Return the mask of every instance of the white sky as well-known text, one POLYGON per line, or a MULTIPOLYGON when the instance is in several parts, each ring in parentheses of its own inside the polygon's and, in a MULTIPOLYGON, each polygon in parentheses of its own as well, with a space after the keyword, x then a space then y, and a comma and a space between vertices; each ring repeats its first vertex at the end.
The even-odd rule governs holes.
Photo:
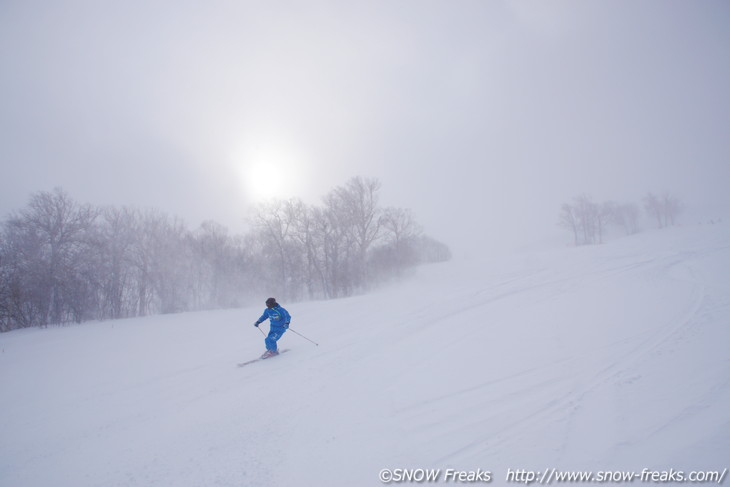
POLYGON ((313 204, 330 189, 357 174, 382 180, 382 204, 412 208, 428 233, 465 252, 520 244, 555 234, 560 204, 585 191, 597 200, 638 201, 648 191, 673 191, 688 205, 686 220, 730 215, 730 50, 730 3, 721 0, 603 1, 289 1, 37 1, 0 0, 0 217, 25 206, 31 193, 59 186, 80 202, 156 208, 184 218, 191 228, 209 218, 240 232, 253 203, 269 197, 300 197, 313 204))

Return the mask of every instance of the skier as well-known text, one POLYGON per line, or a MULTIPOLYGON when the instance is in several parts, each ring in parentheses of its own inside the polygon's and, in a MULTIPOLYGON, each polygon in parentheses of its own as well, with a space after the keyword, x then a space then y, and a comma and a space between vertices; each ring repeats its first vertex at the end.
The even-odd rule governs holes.
POLYGON ((278 355, 277 342, 289 327, 291 317, 287 310, 282 307, 277 303, 275 298, 271 297, 266 300, 266 308, 261 317, 253 325, 257 327, 268 318, 270 322, 270 328, 269 333, 265 340, 266 352, 260 357, 263 359, 278 355))

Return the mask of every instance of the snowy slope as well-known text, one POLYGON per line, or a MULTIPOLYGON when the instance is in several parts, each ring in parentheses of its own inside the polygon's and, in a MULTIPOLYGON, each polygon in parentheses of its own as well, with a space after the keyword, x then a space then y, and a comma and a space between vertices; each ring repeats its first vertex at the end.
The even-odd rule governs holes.
POLYGON ((730 230, 726 225, 665 229, 618 240, 602 246, 557 249, 478 262, 456 262, 422 268, 415 277, 364 296, 334 301, 285 305, 293 315, 292 327, 320 343, 319 348, 289 332, 280 342, 290 353, 239 369, 234 365, 263 352, 263 336, 251 326, 263 308, 171 315, 41 330, 26 330, 0 335, 0 486, 362 486, 379 485, 378 472, 384 468, 451 468, 492 470, 495 485, 504 485, 507 469, 613 469, 670 468, 723 470, 730 459, 730 230))

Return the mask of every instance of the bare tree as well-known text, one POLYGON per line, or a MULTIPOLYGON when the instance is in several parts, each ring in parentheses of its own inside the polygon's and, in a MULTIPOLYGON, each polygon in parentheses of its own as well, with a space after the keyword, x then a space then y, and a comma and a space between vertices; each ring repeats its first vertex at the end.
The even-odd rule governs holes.
POLYGON ((293 237, 304 256, 303 267, 303 279, 307 294, 310 299, 324 296, 323 289, 320 285, 323 276, 320 256, 321 252, 321 239, 317 239, 317 209, 299 202, 294 213, 295 219, 293 237))
POLYGON ((586 245, 595 243, 599 229, 599 208, 592 200, 590 196, 584 194, 574 198, 574 206, 583 239, 582 244, 586 245))
POLYGON ((656 219, 659 228, 663 228, 664 224, 663 219, 663 215, 662 206, 659 200, 653 193, 649 192, 643 199, 645 209, 648 215, 656 219))
POLYGON ((612 212, 612 222, 624 229, 625 235, 631 235, 638 232, 639 207, 634 203, 627 203, 625 204, 618 204, 613 207, 612 212))
POLYGON ((379 192, 382 184, 376 179, 370 179, 357 176, 351 179, 342 187, 336 188, 333 192, 333 197, 330 201, 331 206, 337 206, 338 212, 345 216, 340 223, 351 231, 353 240, 355 242, 357 251, 353 269, 356 274, 352 276, 358 285, 367 279, 366 268, 367 252, 380 235, 380 210, 378 206, 379 192))
POLYGON ((286 299, 296 299, 300 287, 299 284, 302 279, 302 265, 304 252, 296 238, 297 222, 301 220, 301 215, 305 211, 303 203, 295 198, 287 201, 275 201, 265 204, 259 205, 254 222, 261 237, 266 243, 264 250, 267 254, 268 267, 275 272, 276 278, 270 281, 271 289, 286 299))
POLYGON ((100 256, 97 264, 99 276, 100 298, 100 318, 109 318, 116 319, 135 315, 137 311, 133 294, 132 295, 134 256, 133 252, 139 223, 137 212, 129 208, 110 208, 104 209, 101 213, 101 219, 97 226, 97 245, 100 256))
POLYGON ((677 216, 683 210, 683 206, 679 198, 668 192, 664 192, 661 197, 660 201, 664 216, 664 226, 675 225, 677 216))
POLYGON ((411 210, 399 208, 389 207, 384 210, 381 219, 381 225, 384 230, 389 243, 393 250, 395 259, 394 266, 398 271, 417 262, 417 256, 414 244, 415 239, 422 234, 422 229, 413 216, 411 210))
POLYGON ((13 309, 13 298, 12 283, 14 276, 12 262, 7 252, 5 238, 4 234, 0 233, 0 332, 10 331, 14 328, 13 309))
POLYGON ((604 202, 603 204, 595 206, 595 218, 598 244, 602 244, 608 224, 612 221, 614 212, 615 204, 611 202, 604 202))
POLYGON ((32 196, 28 208, 11 217, 7 223, 8 232, 12 235, 10 240, 15 247, 14 257, 25 261, 31 271, 25 278, 26 282, 26 292, 31 292, 38 303, 43 303, 43 310, 40 319, 41 325, 56 324, 79 318, 80 300, 85 299, 80 290, 83 286, 80 266, 81 258, 88 249, 89 243, 89 232, 98 213, 87 205, 79 205, 60 189, 56 188, 53 192, 41 192, 32 196))
POLYGON ((670 226, 675 224, 676 218, 682 210, 683 206, 679 198, 673 195, 666 190, 661 196, 657 196, 650 192, 643 199, 646 212, 652 217, 656 219, 659 228, 670 226))
POLYGON ((564 227, 572 231, 575 245, 581 245, 598 244, 603 243, 604 237, 608 223, 612 220, 615 205, 611 202, 607 202, 600 205, 593 202, 590 196, 583 194, 574 198, 572 204, 562 204, 559 220, 559 225, 564 227))
POLYGON ((46 298, 47 292, 40 285, 44 275, 43 245, 40 236, 30 232, 19 215, 14 215, 3 224, 2 256, 4 313, 9 323, 7 326, 12 329, 44 324, 43 320, 47 316, 48 304, 46 298))
POLYGON ((152 304, 154 293, 153 278, 154 252, 153 232, 157 224, 155 223, 157 219, 162 218, 152 211, 147 211, 139 214, 139 221, 134 236, 134 245, 132 251, 132 256, 134 277, 136 292, 136 314, 139 316, 145 316, 152 312, 152 304))
POLYGON ((192 271, 192 253, 189 243, 192 239, 182 220, 162 214, 158 218, 150 221, 152 252, 152 281, 160 313, 172 313, 190 310, 189 301, 189 293, 192 271))
POLYGON ((224 299, 226 285, 229 280, 228 276, 232 268, 230 243, 231 243, 227 228, 213 221, 204 221, 199 229, 191 235, 191 241, 193 256, 193 298, 196 310, 215 307, 224 303, 224 299))
POLYGON ((154 210, 146 210, 140 214, 137 230, 134 241, 133 256, 138 314, 142 316, 157 312, 168 313, 188 310, 188 289, 190 285, 190 277, 193 273, 190 262, 192 253, 189 243, 189 234, 181 220, 154 210))
POLYGON ((559 225, 572 231, 574 238, 574 245, 579 245, 579 227, 580 225, 578 217, 576 213, 576 208, 570 204, 566 203, 562 205, 559 220, 559 225))
POLYGON ((342 204, 341 198, 336 191, 332 191, 324 198, 325 206, 320 214, 317 227, 322 238, 323 253, 329 297, 333 298, 350 295, 353 291, 356 284, 355 267, 356 244, 349 211, 342 204))
POLYGON ((316 277, 312 280, 313 289, 315 278, 323 297, 330 298, 337 296, 334 284, 334 278, 338 264, 339 246, 337 239, 337 234, 328 213, 324 208, 312 207, 310 213, 309 243, 307 249, 308 257, 316 277))

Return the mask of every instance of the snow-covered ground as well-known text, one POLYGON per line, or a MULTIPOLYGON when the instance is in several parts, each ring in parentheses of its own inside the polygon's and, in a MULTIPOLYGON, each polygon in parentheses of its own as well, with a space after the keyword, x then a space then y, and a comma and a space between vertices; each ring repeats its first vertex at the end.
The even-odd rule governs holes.
POLYGON ((492 471, 494 485, 503 485, 508 469, 622 470, 648 468, 723 470, 730 465, 730 224, 654 230, 599 246, 556 249, 476 262, 456 262, 422 267, 414 277, 363 296, 340 300, 283 305, 293 314, 292 328, 319 342, 319 348, 290 332, 280 342, 290 353, 238 369, 236 363, 258 356, 263 350, 263 336, 251 326, 264 307, 248 309, 170 315, 46 329, 23 330, 0 335, 0 486, 376 486, 381 468, 451 468, 492 471))

